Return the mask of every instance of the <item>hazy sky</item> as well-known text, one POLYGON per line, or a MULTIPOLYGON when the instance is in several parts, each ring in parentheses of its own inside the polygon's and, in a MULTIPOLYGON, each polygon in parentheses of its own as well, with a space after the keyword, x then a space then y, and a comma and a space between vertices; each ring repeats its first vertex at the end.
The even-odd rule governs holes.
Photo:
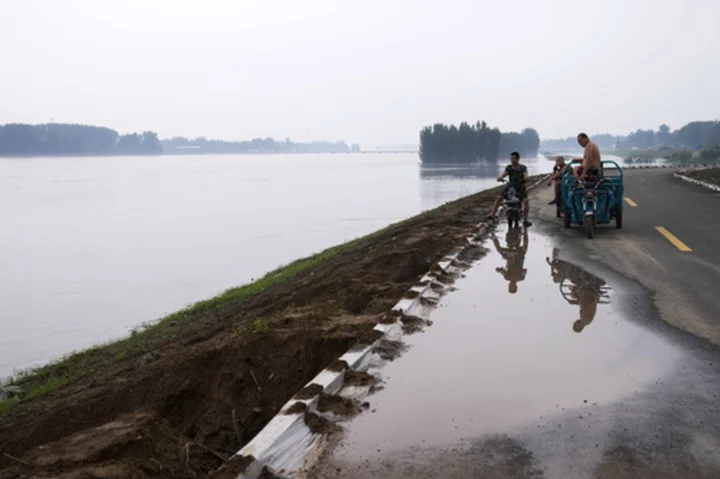
POLYGON ((202 136, 237 140, 260 136, 357 141, 367 147, 390 143, 416 143, 419 128, 430 123, 483 120, 506 131, 533 125, 543 138, 575 135, 578 131, 623 133, 668 122, 674 129, 694 119, 712 120, 720 118, 720 0, 707 0, 255 0, 0 0, 0 123, 54 121, 104 125, 124 132, 152 129, 162 136, 202 136))

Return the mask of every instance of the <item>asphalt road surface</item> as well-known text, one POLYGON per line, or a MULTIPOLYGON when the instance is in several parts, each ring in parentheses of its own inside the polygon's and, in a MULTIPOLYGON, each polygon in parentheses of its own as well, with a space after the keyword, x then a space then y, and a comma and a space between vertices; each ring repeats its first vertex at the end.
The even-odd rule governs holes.
MULTIPOLYGON (((599 226, 595 240, 582 242, 582 233, 578 228, 563 232, 561 237, 568 242, 570 247, 581 251, 580 255, 597 260, 648 288, 651 292, 664 320, 696 335, 720 345, 720 194, 674 177, 671 172, 665 169, 625 170, 625 201, 623 230, 618 231, 611 225, 599 226)), ((548 221, 543 226, 546 231, 556 229, 558 224, 550 208, 544 207, 538 213, 548 221)), ((547 192, 541 192, 538 202, 543 205, 547 192)))
POLYGON ((472 267, 430 316, 435 323, 425 331, 405 338, 410 348, 401 357, 376 369, 386 387, 368 398, 371 410, 345 423, 343 438, 308 476, 318 478, 720 478, 720 252, 720 199, 717 194, 674 178, 668 170, 627 171, 624 229, 600 225, 594 240, 586 239, 582 228, 565 229, 548 204, 551 189, 542 187, 531 194, 535 224, 526 235, 500 226, 486 256, 472 267))

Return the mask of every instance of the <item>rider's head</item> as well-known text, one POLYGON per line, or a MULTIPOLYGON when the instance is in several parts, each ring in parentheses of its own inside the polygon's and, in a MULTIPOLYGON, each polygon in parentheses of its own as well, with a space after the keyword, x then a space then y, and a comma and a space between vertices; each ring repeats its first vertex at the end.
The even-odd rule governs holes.
POLYGON ((510 158, 511 162, 513 165, 517 165, 519 162, 520 158, 520 154, 516 151, 515 151, 510 154, 510 158))
POLYGON ((577 137, 577 140, 580 146, 584 147, 591 141, 586 133, 579 133, 577 137))
POLYGON ((508 285, 508 289, 509 293, 513 294, 517 292, 518 288, 517 282, 513 281, 510 281, 508 285))
POLYGON ((581 319, 579 319, 573 323, 573 329, 576 333, 580 333, 584 328, 585 324, 584 323, 581 319))
POLYGON ((557 156, 556 159, 556 164, 558 165, 562 165, 566 162, 565 161, 563 156, 557 156))

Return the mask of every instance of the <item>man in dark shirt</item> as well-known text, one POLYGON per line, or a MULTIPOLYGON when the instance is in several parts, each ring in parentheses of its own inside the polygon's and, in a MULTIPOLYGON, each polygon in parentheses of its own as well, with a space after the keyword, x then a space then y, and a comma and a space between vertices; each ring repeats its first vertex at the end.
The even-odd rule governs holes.
POLYGON ((496 180, 501 183, 507 176, 509 185, 504 191, 502 195, 497 197, 490 214, 488 216, 489 220, 494 221, 496 212, 499 207, 501 202, 506 195, 507 191, 510 186, 514 187, 516 191, 516 197, 524 203, 524 226, 528 227, 533 224, 528 221, 529 207, 529 202, 526 191, 526 182, 529 177, 527 167, 519 162, 520 156, 518 152, 512 152, 510 156, 511 164, 507 166, 501 175, 496 180))

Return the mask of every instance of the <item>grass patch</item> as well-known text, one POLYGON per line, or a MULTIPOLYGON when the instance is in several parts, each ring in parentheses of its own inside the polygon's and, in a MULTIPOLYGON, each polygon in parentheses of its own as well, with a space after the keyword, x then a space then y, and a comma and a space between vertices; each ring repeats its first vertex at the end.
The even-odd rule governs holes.
POLYGON ((16 397, 0 402, 0 419, 4 416, 10 411, 12 407, 16 405, 20 400, 20 399, 16 397))

